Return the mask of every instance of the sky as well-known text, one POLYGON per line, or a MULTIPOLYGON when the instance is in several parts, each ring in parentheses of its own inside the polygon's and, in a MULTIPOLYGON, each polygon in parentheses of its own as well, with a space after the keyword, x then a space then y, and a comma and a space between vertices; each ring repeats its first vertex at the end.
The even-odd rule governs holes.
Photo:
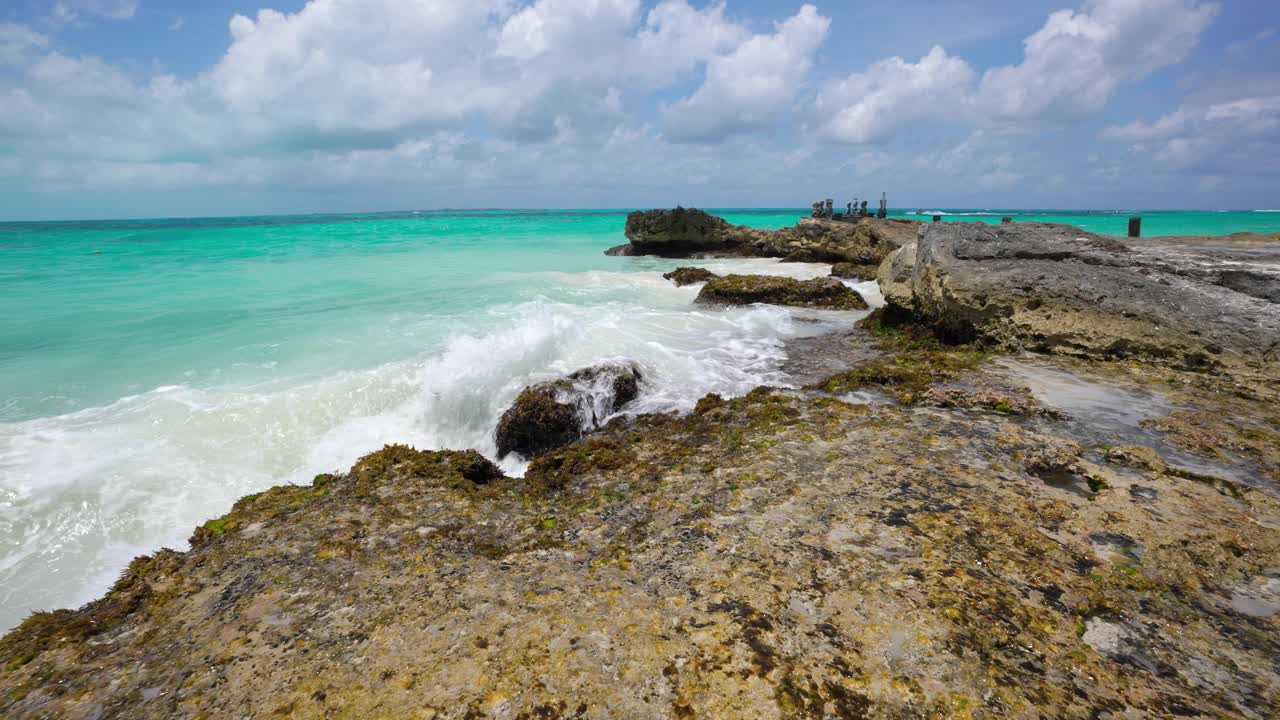
POLYGON ((0 5, 0 220, 160 217, 466 208, 803 207, 818 198, 876 198, 885 190, 893 207, 1092 208, 1119 209, 1280 209, 1280 3, 1275 0, 817 0, 813 3, 757 0, 200 0, 4 0, 0 5))

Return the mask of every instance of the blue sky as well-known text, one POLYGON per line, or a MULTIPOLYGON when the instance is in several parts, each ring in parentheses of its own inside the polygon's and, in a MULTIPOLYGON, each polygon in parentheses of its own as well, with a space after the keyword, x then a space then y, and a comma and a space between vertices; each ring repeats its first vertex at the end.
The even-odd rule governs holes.
POLYGON ((0 219, 178 216, 473 207, 804 206, 813 198, 890 195, 892 205, 920 207, 1274 208, 1280 206, 1280 6, 1273 0, 1100 0, 795 2, 666 0, 253 0, 9 0, 0 11, 0 219))

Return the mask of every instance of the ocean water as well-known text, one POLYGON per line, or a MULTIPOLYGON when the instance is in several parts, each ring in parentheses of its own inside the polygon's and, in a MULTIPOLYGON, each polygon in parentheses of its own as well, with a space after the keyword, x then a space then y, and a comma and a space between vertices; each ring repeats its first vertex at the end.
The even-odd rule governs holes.
POLYGON ((1268 234, 1280 232, 1280 210, 1222 211, 1064 210, 939 209, 924 208, 916 210, 903 210, 891 213, 890 217, 903 217, 928 221, 932 215, 942 215, 943 222, 974 221, 998 224, 1003 217, 1010 217, 1016 222, 1030 221, 1067 223, 1095 233, 1122 236, 1127 234, 1128 218, 1135 216, 1142 217, 1142 236, 1147 237, 1188 235, 1223 235, 1238 232, 1252 232, 1268 234))
MULTIPOLYGON (((428 448, 476 448, 492 457, 495 420, 523 386, 601 361, 626 357, 641 364, 647 380, 630 412, 684 411, 708 392, 737 395, 761 384, 786 382, 780 369, 786 339, 846 327, 856 314, 795 311, 774 307, 710 309, 691 306, 697 288, 675 288, 660 273, 689 261, 605 257, 601 251, 621 242, 625 211, 436 211, 364 215, 0 224, 0 602, 0 629, 11 627, 32 610, 79 605, 101 594, 133 556, 165 546, 182 548, 195 525, 226 511, 243 494, 348 467, 358 456, 392 441, 428 448)), ((1245 230, 1280 232, 1280 213, 1144 213, 1147 234, 1202 234, 1245 230)), ((804 278, 828 274, 828 266, 757 260, 698 261, 716 271, 775 273, 804 278)), ((788 227, 804 214, 798 210, 719 210, 729 221, 764 228, 788 227)), ((1102 232, 1123 232, 1125 214, 1077 213, 1044 217, 1102 232)), ((965 216, 954 217, 998 222, 1004 211, 965 216)), ((522 472, 519 461, 505 460, 507 471, 522 472)), ((857 286, 875 299, 872 283, 857 286)))

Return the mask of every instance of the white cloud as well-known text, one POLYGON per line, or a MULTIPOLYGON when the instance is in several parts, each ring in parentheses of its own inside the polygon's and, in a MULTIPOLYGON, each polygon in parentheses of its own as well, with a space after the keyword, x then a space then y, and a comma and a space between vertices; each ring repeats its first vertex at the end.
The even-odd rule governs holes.
POLYGON ((136 14, 138 4, 137 0, 59 0, 54 5, 52 14, 55 22, 66 24, 75 23, 83 16, 98 17, 112 19, 130 19, 136 14))
MULTIPOLYGON (((692 5, 686 0, 538 0, 312 0, 292 14, 268 10, 230 19, 227 51, 208 69, 187 78, 147 74, 142 64, 118 66, 73 52, 25 26, 0 24, 0 174, 5 189, 153 189, 223 185, 338 188, 362 184, 456 188, 657 188, 704 183, 711 188, 875 186, 920 189, 936 179, 952 188, 1016 187, 1032 174, 1030 139, 1009 141, 1002 131, 1061 122, 1104 102, 1121 86, 1187 56, 1214 10, 1198 0, 1092 0, 1075 12, 1056 13, 1029 39, 1021 62, 985 72, 938 46, 917 59, 889 58, 813 91, 809 75, 831 23, 809 4, 770 26, 751 27, 722 3, 692 5), (934 151, 854 148, 839 157, 820 142, 875 143, 903 127, 926 120, 965 124, 977 129, 964 143, 934 151), (817 133, 773 138, 781 118, 812 99, 817 133)), ((1141 145, 1141 152, 1171 167, 1208 167, 1211 159, 1245 158, 1226 144, 1232 132, 1248 139, 1258 159, 1267 156, 1268 92, 1237 92, 1257 104, 1188 107, 1182 114, 1112 130, 1110 139, 1141 145), (1206 127, 1219 139, 1197 144, 1206 127)), ((136 11, 136 3, 67 3, 68 11, 87 19, 91 7, 136 11)))
POLYGON ((627 33, 637 22, 640 8, 638 0, 538 0, 533 4, 521 10, 509 18, 502 26, 496 55, 526 61, 551 52, 562 51, 567 48, 581 49, 588 52, 593 49, 607 50, 609 42, 627 33))
POLYGON ((1062 10, 1051 14, 1043 26, 1024 41, 1024 57, 1019 64, 988 68, 977 81, 970 64, 938 47, 914 64, 897 57, 877 62, 864 71, 827 86, 815 103, 821 131, 829 139, 850 143, 867 143, 885 138, 902 124, 925 119, 960 120, 980 126, 1027 127, 1048 124, 1062 124, 1100 110, 1122 85, 1139 81, 1158 70, 1183 61, 1198 44, 1200 36, 1217 14, 1217 5, 1196 0, 1087 0, 1080 11, 1062 10))
POLYGON ((718 141, 733 133, 761 127, 785 112, 797 93, 812 64, 813 55, 826 37, 831 20, 818 14, 814 6, 805 4, 796 15, 777 25, 775 34, 752 36, 730 54, 710 58, 704 82, 694 94, 669 106, 664 113, 671 137, 681 140, 718 141))
MULTIPOLYGON (((253 18, 237 15, 229 20, 230 46, 211 68, 191 78, 137 76, 94 57, 48 52, 49 39, 20 26, 0 26, 3 58, 16 64, 12 77, 0 76, 0 138, 0 154, 9 167, 19 160, 39 182, 70 183, 80 165, 82 182, 109 182, 113 177, 138 184, 146 171, 169 183, 192 177, 191 166, 207 165, 209 179, 264 178, 263 165, 287 169, 323 167, 350 179, 354 167, 377 171, 391 162, 409 163, 403 148, 440 147, 440 133, 469 133, 463 147, 478 148, 492 136, 491 153, 528 156, 530 143, 552 143, 590 157, 612 132, 628 123, 622 98, 646 98, 655 91, 690 79, 704 66, 710 74, 744 72, 756 83, 747 92, 708 85, 755 119, 775 116, 804 81, 813 51, 828 25, 809 5, 770 34, 754 35, 719 3, 695 9, 685 0, 664 0, 643 14, 640 0, 538 0, 519 4, 503 0, 312 0, 295 13, 261 10, 253 18)), ((78 2, 75 11, 126 12, 124 4, 78 2)), ((493 167, 493 155, 480 164, 493 167)))
POLYGON ((1126 125, 1109 127, 1103 133, 1104 138, 1109 140, 1131 142, 1143 142, 1168 139, 1184 131, 1194 119, 1194 114, 1186 109, 1179 109, 1149 124, 1141 121, 1135 121, 1126 125))
POLYGON ((1202 106, 1181 107, 1151 123, 1136 121, 1126 125, 1110 127, 1103 131, 1103 139, 1131 144, 1135 155, 1148 158, 1156 169, 1166 172, 1185 172, 1203 176, 1280 174, 1280 94, 1244 98, 1202 106))
POLYGON ((978 92, 978 104, 982 112, 1004 120, 1075 117, 1100 110, 1121 84, 1141 80, 1157 70, 1183 61, 1198 44, 1199 38, 1217 14, 1217 5, 1196 0, 1088 0, 1080 12, 1064 10, 1053 13, 1042 28, 1026 39, 1023 63, 989 69, 983 76, 978 92))
POLYGON ((27 60, 30 55, 48 46, 48 37, 24 25, 12 23, 0 23, 0 66, 20 64, 27 60))
POLYGON ((917 63, 912 64, 898 57, 877 62, 865 71, 827 85, 819 95, 815 104, 819 115, 825 118, 820 130, 825 138, 846 143, 868 143, 882 139, 907 122, 944 113, 962 116, 975 76, 967 62, 947 54, 942 47, 936 46, 917 63))
POLYGON ((696 10, 684 0, 664 0, 642 18, 640 0, 540 0, 518 8, 503 0, 477 0, 465 3, 436 0, 314 0, 295 14, 264 10, 254 20, 240 15, 231 20, 232 46, 206 77, 214 96, 247 125, 246 131, 266 137, 289 136, 308 146, 350 141, 352 137, 404 130, 458 126, 480 117, 510 136, 541 141, 555 136, 568 117, 616 115, 622 93, 631 87, 646 93, 679 80, 699 66, 749 51, 754 38, 743 26, 728 19, 721 3, 696 10))

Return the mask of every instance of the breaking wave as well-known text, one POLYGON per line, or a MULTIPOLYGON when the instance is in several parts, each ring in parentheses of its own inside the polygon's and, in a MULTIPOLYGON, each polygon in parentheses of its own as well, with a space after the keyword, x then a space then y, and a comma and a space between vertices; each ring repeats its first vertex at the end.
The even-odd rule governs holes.
MULTIPOLYGON (((761 384, 783 384, 784 341, 792 337, 826 332, 849 325, 850 313, 793 312, 773 305, 715 310, 691 305, 697 287, 676 288, 657 272, 528 273, 549 287, 545 297, 478 310, 474 325, 488 330, 455 333, 404 360, 297 381, 210 387, 168 384, 100 407, 0 424, 0 628, 12 626, 30 609, 77 605, 100 594, 133 556, 165 546, 182 547, 194 526, 227 510, 237 497, 283 483, 307 483, 316 473, 347 469, 358 457, 387 443, 407 443, 422 449, 475 448, 496 460, 492 433, 499 416, 524 386, 603 361, 629 359, 643 371, 641 395, 624 413, 685 412, 710 391, 733 397, 761 384)), ((809 277, 828 273, 829 266, 735 260, 701 263, 719 272, 750 271, 809 277)), ((512 456, 500 461, 507 473, 522 473, 525 463, 512 456)), ((858 288, 879 303, 872 283, 858 288)))

